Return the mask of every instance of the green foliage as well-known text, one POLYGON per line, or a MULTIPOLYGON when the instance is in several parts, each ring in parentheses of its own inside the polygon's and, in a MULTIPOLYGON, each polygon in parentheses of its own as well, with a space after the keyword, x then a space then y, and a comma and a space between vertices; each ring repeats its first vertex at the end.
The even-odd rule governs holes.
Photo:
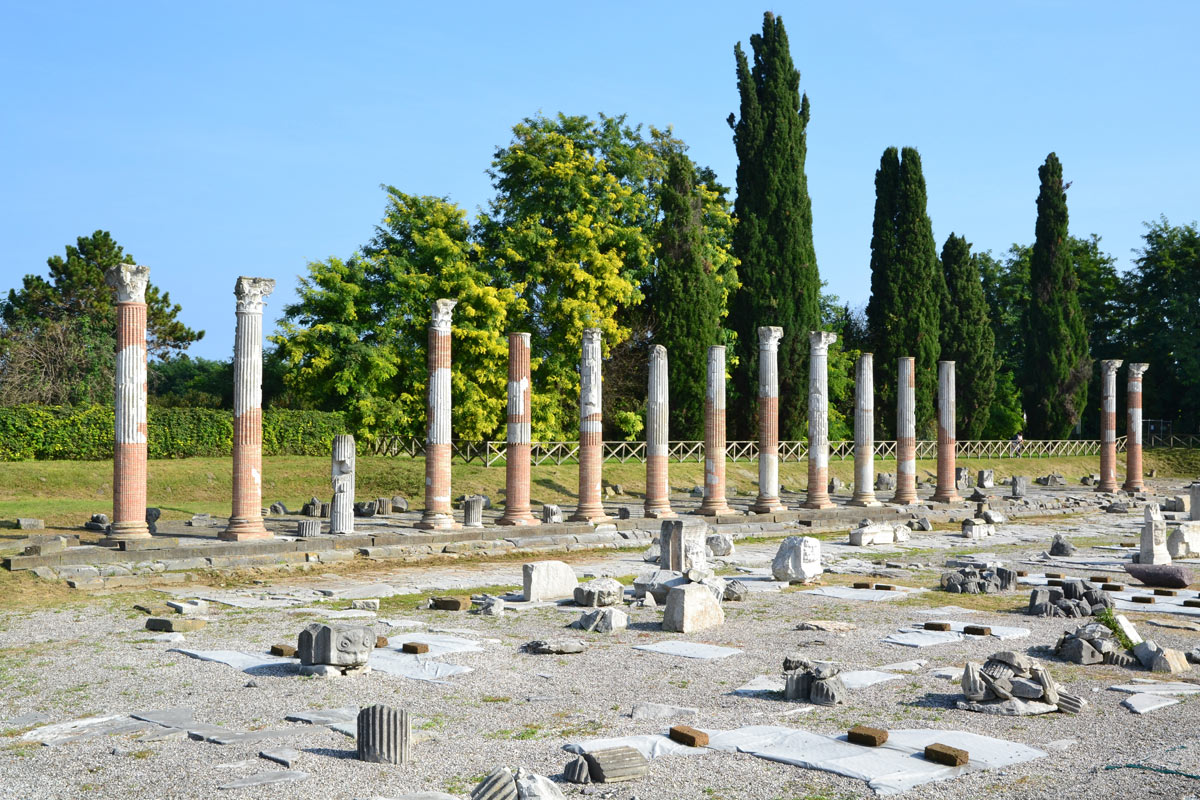
MULTIPOLYGON (((877 407, 894 407, 899 357, 911 356, 916 358, 916 421, 918 438, 931 438, 935 429, 934 403, 937 381, 937 363, 940 353, 940 316, 947 290, 939 263, 927 207, 926 190, 919 154, 914 148, 904 148, 899 155, 894 147, 884 151, 876 178, 876 203, 872 242, 872 295, 867 307, 868 328, 875 355, 877 407)), ((881 414, 876 420, 887 435, 894 435, 895 420, 881 414)))
POLYGON ((1134 644, 1121 627, 1116 618, 1115 614, 1111 608, 1104 608, 1095 615, 1095 620, 1110 630, 1123 649, 1130 650, 1134 647, 1134 644))
POLYGON ((1004 369, 996 373, 995 389, 987 423, 981 435, 982 439, 1010 439, 1024 428, 1024 419, 1021 402, 1021 395, 1012 370, 1004 369))
MULTIPOLYGON (((111 406, 90 405, 77 407, 57 406, 25 406, 0 408, 0 461, 37 460, 103 460, 113 458, 113 410, 111 406)), ((232 455, 233 413, 225 410, 151 407, 148 411, 148 457, 153 459, 232 455)), ((263 415, 263 455, 328 455, 334 435, 346 432, 344 417, 336 413, 267 409, 263 415)))
POLYGON ((165 407, 206 408, 232 408, 233 392, 233 362, 183 356, 165 359, 151 363, 148 369, 150 404, 165 407))
POLYGON ((19 327, 0 330, 0 406, 31 404, 112 404, 114 399, 115 336, 112 328, 101 328, 93 318, 83 315, 73 319, 45 319, 35 324, 19 323, 19 327))
POLYGON ((1022 390, 1030 438, 1059 439, 1068 437, 1086 409, 1088 383, 1092 370, 1085 322, 1080 305, 1078 279, 1075 273, 1068 236, 1068 214, 1061 162, 1052 152, 1038 171, 1041 183, 1037 204, 1036 238, 1030 258, 1030 300, 1024 319, 1026 348, 1022 390))
MULTIPOLYGON (((742 287, 731 300, 730 327, 737 333, 737 361, 729 409, 741 409, 728 419, 734 436, 749 437, 753 429, 758 367, 757 327, 775 325, 784 328, 778 358, 780 393, 783 398, 807 397, 808 334, 820 325, 820 281, 812 233, 812 212, 805 171, 806 128, 810 118, 809 100, 799 92, 800 73, 795 69, 782 19, 769 12, 765 13, 762 33, 751 36, 753 68, 739 44, 735 48, 740 104, 739 115, 729 117, 738 159, 733 250, 741 264, 739 272, 742 287)), ((780 404, 780 438, 799 439, 806 426, 806 408, 803 402, 787 402, 780 404)))
POLYGON ((947 291, 941 313, 941 359, 955 361, 957 397, 957 437, 963 439, 980 439, 990 420, 996 385, 996 366, 994 358, 994 338, 981 280, 970 252, 970 244, 962 237, 951 234, 944 243, 941 258, 947 291))

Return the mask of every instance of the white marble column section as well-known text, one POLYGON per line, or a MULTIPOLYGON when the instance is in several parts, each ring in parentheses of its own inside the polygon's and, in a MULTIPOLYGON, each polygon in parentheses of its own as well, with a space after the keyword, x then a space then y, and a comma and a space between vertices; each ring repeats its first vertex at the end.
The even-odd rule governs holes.
POLYGON ((808 426, 809 439, 808 454, 808 478, 807 499, 802 508, 823 509, 833 507, 828 491, 829 476, 828 472, 829 450, 828 419, 828 348, 838 338, 832 332, 812 331, 810 335, 808 426))
POLYGON ((911 357, 900 357, 898 365, 897 408, 897 465, 896 490, 891 502, 898 504, 909 504, 917 501, 916 484, 915 407, 915 359, 911 357))
POLYGON ((219 535, 222 539, 240 541, 272 537, 265 527, 262 515, 262 320, 265 299, 275 289, 275 280, 241 275, 234 286, 237 300, 234 366, 233 507, 228 527, 219 535))
POLYGON ((601 330, 590 327, 583 332, 581 359, 579 476, 579 500, 575 513, 569 518, 574 521, 599 522, 610 518, 605 514, 602 502, 603 443, 602 392, 602 365, 601 330))
POLYGON ((705 473, 704 494, 698 513, 708 516, 733 513, 726 500, 725 464, 727 453, 726 428, 726 390, 725 365, 726 347, 717 345, 708 349, 705 410, 705 473))
POLYGON ((1117 398, 1116 375, 1123 362, 1122 360, 1110 359, 1101 361, 1101 420, 1100 480, 1095 490, 1102 492, 1116 492, 1119 488, 1116 477, 1117 454, 1116 449, 1116 404, 1117 398))
POLYGON ((758 399, 759 435, 759 492, 755 502, 749 509, 756 514, 768 514, 786 509, 779 497, 778 419, 779 409, 778 350, 783 328, 775 326, 758 327, 759 345, 759 395, 758 399))
POLYGON ((862 353, 857 360, 855 388, 856 397, 854 429, 855 437, 855 474, 853 495, 848 505, 863 507, 874 507, 882 505, 876 498, 874 491, 874 460, 875 456, 873 406, 873 353, 862 353))
POLYGON ((1143 444, 1142 440, 1143 396, 1143 376, 1150 366, 1146 363, 1132 363, 1128 366, 1127 433, 1127 463, 1125 483, 1122 488, 1128 492, 1139 492, 1144 489, 1143 476, 1143 444))
POLYGON ((664 345, 653 345, 650 354, 646 422, 646 491, 643 514, 648 518, 671 518, 677 516, 670 506, 668 469, 669 457, 669 399, 668 354, 664 345))
POLYGON ((115 383, 113 517, 109 539, 118 540, 149 538, 150 534, 146 520, 147 492, 147 450, 148 446, 147 399, 146 313, 145 292, 148 283, 149 267, 129 264, 120 264, 105 271, 105 282, 117 292, 117 338, 115 383))
POLYGON ((956 484, 956 386, 954 361, 938 361, 938 438, 937 461, 937 482, 935 492, 932 498, 934 502, 950 503, 961 501, 956 484))
POLYGON ((451 357, 452 329, 452 312, 458 301, 441 297, 433 302, 431 322, 428 331, 428 374, 427 431, 425 475, 425 507, 421 519, 415 526, 422 529, 442 529, 459 527, 454 519, 451 501, 452 418, 451 357))
POLYGON ((331 478, 334 491, 330 508, 330 534, 351 534, 354 530, 355 473, 356 457, 355 439, 352 435, 342 434, 334 437, 331 460, 331 478))

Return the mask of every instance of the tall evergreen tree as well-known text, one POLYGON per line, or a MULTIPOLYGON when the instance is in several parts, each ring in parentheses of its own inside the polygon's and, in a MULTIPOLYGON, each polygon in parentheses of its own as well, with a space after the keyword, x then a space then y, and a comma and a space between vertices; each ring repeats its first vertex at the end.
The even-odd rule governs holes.
POLYGON ((705 368, 707 347, 722 342, 723 292, 713 265, 705 256, 706 242, 703 230, 703 199, 697 191, 695 167, 687 156, 679 152, 668 154, 668 173, 660 191, 662 216, 657 243, 657 266, 648 291, 654 322, 653 341, 667 348, 671 366, 669 379, 672 435, 677 438, 698 439, 703 437, 706 372, 705 368))
MULTIPOLYGON (((947 291, 939 264, 931 221, 926 210, 927 198, 920 157, 915 148, 902 148, 898 166, 894 147, 885 151, 876 178, 877 197, 872 250, 872 297, 868 305, 868 325, 875 351, 878 383, 891 389, 883 391, 883 398, 894 400, 898 357, 909 356, 916 358, 916 420, 918 437, 932 436, 935 429, 934 401, 937 383, 937 363, 940 353, 940 312, 947 291)), ((885 414, 877 416, 884 431, 894 431, 894 419, 885 414)))
POLYGON ((1091 368, 1086 327, 1080 305, 1078 285, 1068 235, 1068 211, 1060 161, 1052 151, 1039 169, 1040 187, 1037 203, 1036 236, 1030 263, 1030 300, 1026 311, 1024 328, 1026 347, 1024 366, 1023 396, 1029 437, 1059 439, 1068 437, 1086 407, 1087 391, 1091 368))
POLYGON ((780 391, 780 436, 785 439, 799 439, 805 430, 809 333, 820 326, 820 282, 812 236, 812 214, 805 173, 806 129, 810 116, 808 97, 799 93, 800 74, 794 66, 782 20, 769 12, 765 13, 762 34, 751 36, 754 62, 751 68, 739 42, 735 49, 740 99, 739 117, 729 116, 738 156, 734 251, 740 261, 741 290, 733 298, 729 323, 737 334, 738 365, 734 375, 734 390, 745 413, 729 418, 735 436, 751 436, 754 404, 749 401, 757 395, 757 327, 769 324, 784 328, 778 359, 780 391))
POLYGON ((951 233, 944 244, 941 257, 947 291, 941 313, 941 359, 956 361, 957 413, 957 436, 962 439, 980 439, 989 422, 996 385, 995 341, 980 274, 970 251, 971 246, 964 237, 951 233))

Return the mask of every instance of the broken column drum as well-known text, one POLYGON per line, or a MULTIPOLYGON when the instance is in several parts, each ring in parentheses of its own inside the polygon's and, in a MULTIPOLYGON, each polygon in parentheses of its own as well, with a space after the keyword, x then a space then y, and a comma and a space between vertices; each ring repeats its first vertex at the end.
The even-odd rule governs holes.
POLYGON ((1100 435, 1101 440, 1100 459, 1100 479, 1095 491, 1106 492, 1115 492, 1119 489, 1116 477, 1116 373, 1124 361, 1111 359, 1101 361, 1101 402, 1100 435))
POLYGON ((761 515, 786 509, 779 497, 778 421, 779 413, 778 350, 783 331, 781 327, 766 326, 758 328, 759 346, 759 380, 758 403, 759 453, 758 457, 759 493, 750 510, 761 515))
POLYGON ((151 536, 146 522, 147 486, 147 388, 145 291, 148 283, 149 267, 127 264, 120 264, 105 271, 105 282, 117 292, 117 325, 113 483, 113 517, 109 539, 139 539, 151 536))
POLYGON ((265 528, 262 513, 262 323, 264 300, 275 288, 275 280, 242 276, 235 283, 235 295, 237 299, 234 369, 233 507, 228 527, 220 534, 220 538, 235 541, 269 538, 271 534, 265 528))
POLYGON ((601 497, 603 464, 602 373, 601 334, 599 329, 589 327, 583 333, 580 373, 581 383, 580 392, 579 498, 576 512, 569 518, 574 521, 604 521, 609 519, 604 510, 601 497))
POLYGON ((1150 365, 1145 363, 1131 363, 1128 367, 1128 383, 1126 447, 1127 457, 1126 479, 1122 488, 1128 492, 1143 491, 1142 415, 1143 407, 1143 376, 1150 365))
POLYGON ((654 345, 650 354, 646 420, 646 491, 643 514, 648 518, 670 518, 676 516, 670 505, 668 475, 669 449, 669 400, 668 355, 666 348, 661 345, 654 345))
POLYGON ((355 467, 356 460, 354 436, 342 434, 335 437, 333 442, 331 472, 334 493, 330 507, 330 532, 334 534, 353 534, 354 526, 355 467))
POLYGON ((828 433, 828 348, 836 339, 836 335, 829 332, 815 331, 810 333, 810 348, 808 422, 809 427, 807 500, 802 507, 812 509, 820 509, 833 507, 828 491, 829 438, 828 433))
POLYGON ((451 502, 451 461, 452 453, 451 430, 451 328, 452 312, 458 301, 444 298, 434 301, 431 322, 428 331, 428 389, 425 479, 425 507, 421 519, 415 526, 424 529, 443 529, 456 527, 451 502))
POLYGON ((849 504, 855 506, 868 507, 881 505, 874 495, 874 463, 873 372, 873 353, 864 353, 857 359, 855 389, 856 397, 854 427, 855 442, 854 465, 855 473, 853 494, 849 504))
POLYGON ((702 500, 697 513, 709 516, 732 513, 726 500, 725 465, 726 458, 725 379, 725 347, 717 345, 708 348, 705 408, 705 441, 704 445, 705 477, 702 500))
POLYGON ((917 501, 916 486, 915 396, 915 359, 911 357, 900 357, 898 363, 897 414, 897 463, 896 492, 891 502, 898 504, 909 504, 917 501))
POLYGON ((402 765, 410 761, 411 728, 407 712, 378 704, 360 710, 357 719, 357 754, 359 759, 366 762, 402 765))
POLYGON ((506 484, 505 511, 497 522, 502 525, 536 525, 541 523, 533 516, 530 499, 531 421, 531 385, 530 352, 531 335, 527 333, 510 333, 508 338, 509 352, 507 398, 506 484))
POLYGON ((932 498, 935 502, 952 503, 961 499, 957 492, 956 477, 956 404, 955 361, 938 361, 938 433, 937 456, 937 483, 935 492, 932 498))

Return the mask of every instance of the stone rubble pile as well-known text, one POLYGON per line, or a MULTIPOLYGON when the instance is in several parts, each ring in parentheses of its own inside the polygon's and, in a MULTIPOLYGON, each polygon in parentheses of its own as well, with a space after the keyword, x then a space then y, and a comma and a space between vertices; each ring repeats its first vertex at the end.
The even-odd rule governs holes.
POLYGON ((791 701, 808 702, 816 705, 831 706, 846 702, 848 691, 840 676, 841 667, 830 662, 811 661, 799 654, 792 654, 785 658, 783 667, 785 676, 785 699, 791 701))
POLYGON ((1131 667, 1138 662, 1130 650, 1123 648, 1112 631, 1101 623, 1090 623, 1079 627, 1072 632, 1063 632, 1054 649, 1055 655, 1067 661, 1081 665, 1104 664, 1123 667, 1131 667))
POLYGON ((867 546, 877 544, 889 544, 895 542, 903 542, 909 540, 911 529, 908 524, 874 523, 868 519, 862 519, 857 527, 849 532, 849 543, 854 546, 867 546))
POLYGON ((1114 605, 1110 595, 1096 584, 1080 579, 1063 579, 1060 586, 1036 587, 1031 593, 1027 614, 1032 616, 1049 617, 1082 617, 1094 615, 1114 605))
POLYGON ((1033 659, 1011 651, 1001 651, 991 655, 982 666, 974 662, 967 662, 961 678, 961 688, 966 699, 957 701, 956 705, 959 709, 1005 716, 1021 716, 1048 713, 1056 710, 1068 713, 1079 713, 1087 704, 1083 698, 1066 692, 1057 684, 1043 665, 1033 659))
POLYGON ((1017 579, 1016 571, 1006 568, 998 567, 982 569, 967 567, 958 570, 943 573, 940 580, 942 589, 951 593, 978 594, 998 593, 1011 590, 1016 587, 1017 579))

